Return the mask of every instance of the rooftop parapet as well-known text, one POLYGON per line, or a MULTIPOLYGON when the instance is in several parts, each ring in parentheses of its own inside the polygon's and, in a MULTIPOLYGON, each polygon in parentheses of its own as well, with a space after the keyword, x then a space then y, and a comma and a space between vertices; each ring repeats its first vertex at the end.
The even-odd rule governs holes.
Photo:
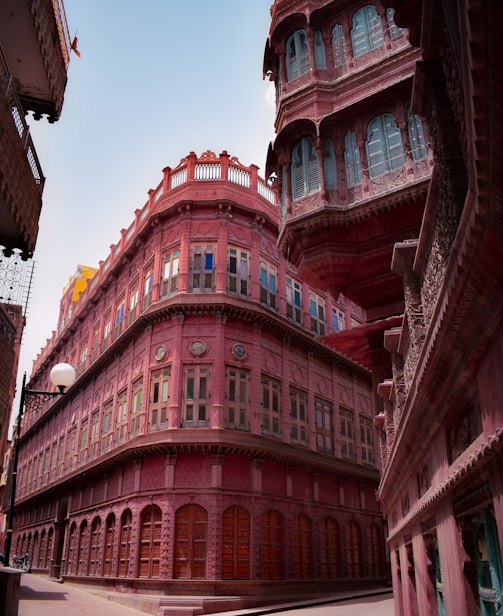
POLYGON ((190 200, 230 201, 239 197, 240 206, 245 207, 249 206, 253 211, 266 215, 278 225, 278 213, 275 204, 275 194, 270 185, 258 176, 258 167, 253 164, 247 167, 241 164, 237 157, 231 157, 225 150, 218 156, 213 152, 208 150, 199 157, 192 151, 174 168, 166 167, 163 171, 163 178, 157 188, 148 190, 149 198, 143 208, 135 210, 135 219, 128 228, 121 230, 121 238, 117 243, 110 246, 110 253, 104 261, 100 261, 96 272, 89 280, 85 289, 80 289, 75 298, 75 307, 70 318, 52 334, 33 363, 33 373, 37 370, 50 354, 65 330, 69 328, 82 310, 87 301, 103 283, 106 278, 131 247, 136 237, 149 225, 149 219, 170 207, 177 206, 186 198, 190 200), (209 184, 219 185, 218 197, 204 197, 206 191, 198 191, 198 184, 207 189, 209 184), (257 195, 262 199, 257 201, 257 195))

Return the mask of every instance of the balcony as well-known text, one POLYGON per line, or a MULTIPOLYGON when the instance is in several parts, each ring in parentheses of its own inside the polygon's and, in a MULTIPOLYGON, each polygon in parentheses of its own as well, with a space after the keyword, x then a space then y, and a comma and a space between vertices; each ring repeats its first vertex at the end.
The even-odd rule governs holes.
POLYGON ((24 112, 33 111, 36 119, 46 114, 51 122, 60 118, 67 78, 67 70, 71 45, 64 8, 62 0, 3 0, 0 4, 0 39, 6 61, 11 71, 24 112))
POLYGON ((0 142, 0 221, 0 244, 10 251, 14 249, 21 249, 23 257, 30 257, 34 250, 38 233, 38 224, 42 203, 42 195, 44 183, 44 176, 33 144, 29 134, 29 129, 24 119, 24 111, 14 85, 14 78, 10 73, 4 56, 0 47, 0 124, 3 133, 0 142))

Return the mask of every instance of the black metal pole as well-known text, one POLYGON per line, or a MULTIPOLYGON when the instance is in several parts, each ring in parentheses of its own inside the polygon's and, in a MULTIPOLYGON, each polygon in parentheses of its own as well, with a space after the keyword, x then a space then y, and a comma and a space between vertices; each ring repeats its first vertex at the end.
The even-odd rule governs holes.
POLYGON ((13 469, 11 479, 11 486, 10 503, 8 519, 8 524, 5 548, 4 561, 4 566, 6 567, 10 566, 10 555, 12 539, 16 490, 17 478, 17 472, 19 448, 19 443, 22 418, 24 410, 25 396, 26 373, 25 371, 23 378, 20 403, 17 421, 17 432, 14 440, 13 436, 14 456, 13 469))

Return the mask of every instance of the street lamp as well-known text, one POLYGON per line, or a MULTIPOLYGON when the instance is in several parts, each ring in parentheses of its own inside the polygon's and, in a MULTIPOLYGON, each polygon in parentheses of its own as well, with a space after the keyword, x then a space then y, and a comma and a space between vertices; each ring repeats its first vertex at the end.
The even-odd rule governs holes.
POLYGON ((42 407, 45 402, 54 397, 59 396, 64 394, 66 388, 72 385, 76 377, 75 369, 69 364, 65 363, 61 363, 54 366, 50 373, 50 381, 58 388, 58 392, 50 392, 25 389, 26 379, 26 373, 24 373, 21 394, 19 410, 17 421, 17 432, 13 437, 12 446, 14 450, 14 456, 11 483, 10 505, 9 509, 7 533, 5 546, 4 563, 5 568, 9 566, 12 539, 16 489, 17 479, 17 472, 19 448, 18 445, 20 436, 22 417, 26 406, 30 410, 37 410, 42 407))

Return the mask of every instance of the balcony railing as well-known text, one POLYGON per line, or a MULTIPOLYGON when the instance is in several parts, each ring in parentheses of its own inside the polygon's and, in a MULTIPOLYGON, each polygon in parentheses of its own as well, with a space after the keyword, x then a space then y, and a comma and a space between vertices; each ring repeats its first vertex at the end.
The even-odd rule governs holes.
POLYGON ((24 118, 24 112, 15 88, 13 78, 9 71, 7 62, 0 46, 0 86, 4 93, 8 104, 11 110, 12 119, 20 139, 20 143, 25 153, 26 159, 31 170, 34 179, 40 193, 42 194, 45 180, 34 146, 29 133, 29 128, 24 118))

